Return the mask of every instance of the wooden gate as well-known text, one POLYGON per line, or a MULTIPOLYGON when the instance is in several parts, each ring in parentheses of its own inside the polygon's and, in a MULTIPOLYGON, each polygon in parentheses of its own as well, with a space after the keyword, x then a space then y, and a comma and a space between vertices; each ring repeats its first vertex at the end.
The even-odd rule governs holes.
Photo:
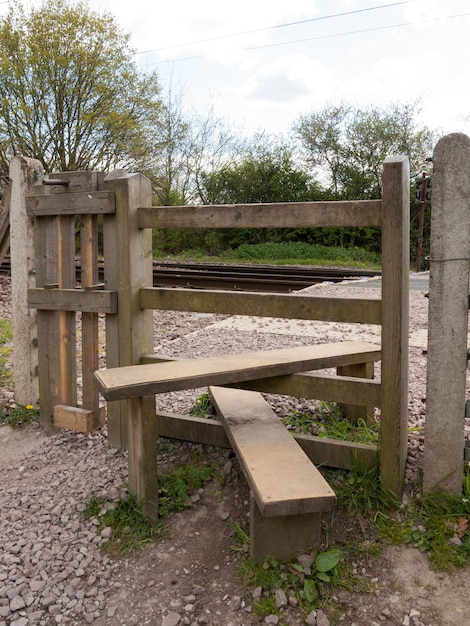
MULTIPOLYGON (((100 410, 90 374, 98 367, 97 314, 106 315, 106 367, 113 368, 153 361, 153 310, 176 310, 381 324, 381 381, 357 378, 350 371, 338 381, 314 378, 308 396, 357 405, 372 404, 380 407, 381 473, 384 486, 399 496, 402 492, 407 449, 408 401, 408 290, 409 268, 409 167, 406 157, 391 157, 383 163, 383 199, 364 201, 344 201, 242 205, 161 207, 151 206, 151 186, 145 176, 118 171, 106 176, 85 172, 55 174, 27 185, 25 204, 35 232, 36 286, 28 290, 29 307, 38 309, 38 331, 41 422, 45 427, 100 424, 100 410), (382 229, 382 298, 373 300, 255 294, 152 288, 151 229, 180 228, 208 228, 327 227, 377 227, 382 229), (83 406, 77 409, 76 313, 81 314, 83 362, 83 406), (103 220, 104 282, 96 284, 97 217, 103 220), (75 275, 76 255, 81 259, 83 274, 78 284, 75 275), (80 224, 80 246, 75 246, 77 225, 80 224)), ((156 491, 156 469, 155 440, 158 434, 182 437, 181 416, 156 415, 153 395, 107 403, 109 444, 129 449, 129 488, 144 502, 150 502, 156 491)), ((330 446, 327 461, 345 463, 344 442, 323 442, 330 446)), ((197 440, 213 443, 218 437, 216 424, 197 429, 197 440)), ((350 445, 347 453, 349 460, 361 452, 361 446, 350 445)), ((313 458, 323 446, 313 438, 313 458)))

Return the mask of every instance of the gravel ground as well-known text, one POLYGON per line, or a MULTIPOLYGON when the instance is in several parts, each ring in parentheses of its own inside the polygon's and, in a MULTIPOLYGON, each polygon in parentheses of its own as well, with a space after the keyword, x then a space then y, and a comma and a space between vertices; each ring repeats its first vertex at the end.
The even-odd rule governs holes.
MULTIPOLYGON (((238 556, 230 552, 227 536, 227 518, 246 519, 248 491, 228 450, 203 449, 230 479, 230 490, 219 490, 213 485, 200 491, 194 502, 195 508, 172 518, 172 536, 139 556, 112 559, 99 548, 109 541, 110 528, 97 534, 98 518, 85 519, 80 515, 91 496, 105 496, 115 500, 122 494, 127 474, 126 455, 107 448, 105 429, 87 435, 63 431, 46 438, 37 426, 26 430, 19 442, 18 433, 3 425, 0 429, 2 452, 0 460, 0 626, 51 626, 55 624, 81 624, 138 626, 145 624, 169 626, 205 624, 231 626, 259 623, 250 613, 250 603, 238 595, 235 572, 238 556)), ((155 351, 168 356, 201 356, 316 343, 344 336, 351 338, 358 329, 352 326, 281 322, 274 329, 267 320, 252 318, 235 325, 225 316, 155 312, 155 351)), ((389 581, 397 555, 390 551, 389 566, 379 565, 380 574, 367 564, 357 563, 376 591, 365 601, 351 600, 337 623, 343 626, 376 626, 380 623, 420 626, 463 626, 470 622, 466 601, 468 588, 452 601, 452 608, 438 614, 429 590, 434 582, 420 584, 415 574, 407 593, 399 594, 398 579, 389 581)), ((422 340, 427 321, 427 300, 422 292, 411 292, 410 328, 413 333, 410 352, 409 425, 415 429, 410 435, 406 478, 408 489, 413 491, 422 463, 425 404, 426 363, 422 340)), ((301 618, 293 600, 278 598, 286 624, 329 625, 331 620, 323 612, 301 618)), ((203 390, 192 391, 158 396, 159 409, 184 413, 203 390)), ((291 410, 311 410, 311 402, 269 396, 274 408, 280 415, 291 410)), ((322 295, 333 293, 351 297, 374 297, 373 290, 361 290, 348 286, 322 286, 322 295)), ((9 279, 0 276, 0 318, 11 317, 9 279)), ((188 454, 188 444, 182 443, 162 452, 158 461, 164 465, 188 454)), ((14 405, 13 389, 0 390, 0 408, 14 405)), ((409 571, 427 572, 417 553, 409 564, 409 571)), ((450 598, 458 585, 440 582, 450 598)), ((360 328, 361 336, 378 334, 375 327, 360 328)), ((277 624, 275 615, 264 622, 277 624)))

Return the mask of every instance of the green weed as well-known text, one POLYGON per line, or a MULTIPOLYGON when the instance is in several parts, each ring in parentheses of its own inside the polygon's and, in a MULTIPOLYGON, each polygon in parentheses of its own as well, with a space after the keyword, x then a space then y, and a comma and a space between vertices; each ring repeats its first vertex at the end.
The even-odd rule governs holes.
POLYGON ((10 369, 7 368, 7 363, 13 351, 13 348, 11 344, 13 337, 13 328, 10 320, 0 319, 0 384, 5 384, 6 380, 11 377, 12 373, 10 369))
POLYGON ((287 596, 295 596, 301 609, 308 612, 317 605, 324 585, 331 583, 334 578, 342 556, 342 551, 337 548, 311 555, 311 564, 296 559, 282 563, 271 557, 267 557, 259 564, 250 559, 243 561, 238 568, 238 575, 251 587, 261 587, 264 592, 264 597, 254 602, 253 612, 259 616, 278 612, 275 606, 273 597, 277 589, 283 589, 287 596))
POLYGON ((208 393, 204 393, 196 400, 193 406, 189 409, 188 414, 192 416, 199 417, 206 417, 215 413, 214 408, 212 404, 211 399, 208 393))
POLYGON ((82 515, 86 518, 97 518, 99 522, 97 529, 99 533, 109 526, 112 530, 110 541, 102 545, 105 551, 116 553, 126 553, 134 551, 152 541, 154 537, 166 535, 166 526, 160 521, 174 511, 180 511, 190 505, 188 498, 193 491, 202 487, 205 482, 211 479, 214 473, 214 469, 202 463, 193 460, 186 464, 175 468, 166 474, 159 475, 159 514, 160 520, 156 523, 151 523, 143 512, 133 495, 125 495, 115 502, 105 497, 93 497, 86 502, 82 515))
POLYGON ((35 409, 32 405, 28 405, 24 406, 17 406, 8 410, 8 413, 2 416, 0 414, 0 423, 4 423, 14 427, 23 427, 31 424, 37 422, 39 415, 39 409, 35 409))
POLYGON ((464 474, 462 496, 450 496, 442 494, 427 496, 410 501, 407 507, 392 515, 382 515, 377 518, 377 524, 380 536, 388 541, 396 543, 407 543, 419 550, 428 554, 431 563, 436 569, 445 570, 462 566, 468 563, 470 558, 470 467, 466 466, 464 474))
POLYGON ((91 498, 87 503, 82 515, 87 518, 95 517, 100 521, 97 529, 99 534, 105 528, 112 528, 112 534, 109 541, 103 544, 103 549, 107 552, 116 554, 133 552, 147 544, 156 536, 161 536, 165 534, 165 528, 161 522, 151 523, 138 504, 135 497, 131 495, 127 495, 112 503, 108 498, 91 498))

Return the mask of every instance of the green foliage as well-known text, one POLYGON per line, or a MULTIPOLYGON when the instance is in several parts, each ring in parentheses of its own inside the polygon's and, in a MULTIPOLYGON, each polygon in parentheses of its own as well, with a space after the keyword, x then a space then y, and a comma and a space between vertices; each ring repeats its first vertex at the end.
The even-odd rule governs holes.
POLYGON ((356 424, 344 417, 341 408, 335 404, 326 402, 318 402, 318 410, 310 414, 296 411, 280 419, 288 428, 301 433, 307 433, 321 437, 326 437, 346 441, 350 441, 367 444, 378 445, 379 425, 374 423, 369 425, 363 419, 359 419, 356 424))
POLYGON ((8 360, 12 354, 13 348, 11 344, 13 337, 13 330, 11 321, 6 319, 0 319, 0 384, 3 384, 11 376, 11 372, 6 368, 8 360))
POLYGON ((204 393, 196 400, 193 406, 189 409, 188 414, 192 416, 199 417, 205 417, 214 413, 214 408, 212 404, 210 396, 208 393, 204 393))
POLYGON ((134 496, 127 494, 115 502, 110 501, 104 497, 94 497, 89 499, 82 514, 86 518, 97 517, 99 524, 96 531, 100 533, 104 528, 112 528, 110 540, 102 545, 104 550, 113 554, 134 552, 150 542, 156 536, 162 536, 165 532, 164 526, 160 523, 152 524, 144 514, 141 507, 137 503, 134 496))
POLYGON ((173 511, 180 511, 188 506, 188 498, 191 492, 200 488, 208 481, 213 478, 215 473, 213 468, 201 461, 194 460, 186 464, 176 467, 167 474, 160 474, 159 479, 159 516, 164 517, 173 511))
POLYGON ((269 242, 262 244, 242 244, 238 248, 227 253, 227 257, 235 260, 270 261, 275 261, 295 259, 306 264, 317 264, 318 260, 337 265, 352 265, 359 267, 369 264, 379 265, 379 255, 360 248, 347 248, 329 247, 316 244, 309 244, 301 242, 277 243, 269 242))
MULTIPOLYGON (((125 553, 135 551, 151 541, 155 536, 162 536, 166 534, 166 527, 160 520, 156 523, 152 523, 144 514, 141 507, 136 501, 134 496, 127 494, 114 502, 105 497, 92 497, 86 502, 82 515, 86 518, 97 518, 99 523, 97 529, 98 534, 106 527, 112 528, 111 539, 102 546, 106 551, 116 553, 125 553)), ((195 459, 186 464, 176 467, 166 474, 159 474, 159 516, 162 520, 174 511, 180 511, 190 505, 188 499, 191 493, 201 487, 214 476, 214 469, 195 459)))
POLYGON ((334 581, 343 552, 336 548, 327 551, 319 552, 311 559, 312 563, 310 566, 304 565, 296 559, 281 563, 272 557, 267 557, 260 563, 256 563, 250 559, 242 562, 239 567, 238 573, 247 584, 252 587, 262 587, 267 596, 254 603, 253 611, 257 615, 264 615, 277 612, 271 601, 274 596, 276 589, 283 589, 287 596, 292 595, 297 598, 300 607, 307 612, 316 606, 322 593, 323 586, 334 581))
POLYGON ((0 20, 0 169, 8 173, 8 153, 21 154, 39 159, 48 172, 85 169, 109 169, 119 163, 136 163, 151 150, 161 104, 158 98, 159 89, 156 74, 145 76, 140 74, 132 58, 129 35, 122 32, 111 14, 92 12, 85 2, 70 3, 65 0, 47 0, 27 11, 22 3, 12 0, 8 11, 0 20))
POLYGON ((13 427, 23 427, 31 424, 37 422, 39 415, 39 409, 35 409, 32 405, 28 405, 24 406, 20 405, 9 409, 7 413, 0 417, 0 421, 13 427))
POLYGON ((470 468, 467 464, 464 472, 462 496, 457 497, 440 494, 431 495, 411 501, 408 505, 393 515, 389 514, 383 514, 378 517, 377 522, 380 535, 388 541, 396 543, 407 543, 419 550, 428 554, 431 563, 436 569, 444 570, 467 565, 470 559, 470 468))

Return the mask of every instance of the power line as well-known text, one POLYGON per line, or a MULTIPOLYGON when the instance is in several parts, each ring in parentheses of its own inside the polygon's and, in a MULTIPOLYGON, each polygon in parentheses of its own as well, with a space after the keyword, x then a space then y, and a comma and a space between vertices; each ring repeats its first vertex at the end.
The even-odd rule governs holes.
MULTIPOLYGON (((327 35, 323 35, 307 38, 275 43, 244 48, 243 50, 251 50, 279 46, 318 40, 364 33, 408 26, 413 24, 410 22, 404 22, 396 24, 374 27, 352 31, 327 35)), ((421 23, 426 23, 438 21, 441 19, 452 19, 462 17, 470 16, 470 12, 467 13, 459 14, 442 18, 436 18, 421 20, 421 23)))
MULTIPOLYGON (((403 27, 410 26, 414 23, 411 22, 400 23, 357 30, 331 34, 329 35, 321 35, 309 38, 293 40, 243 48, 242 51, 274 47, 284 45, 292 45, 292 44, 325 39, 341 37, 364 33, 403 27)), ((169 63, 173 63, 204 58, 204 55, 196 55, 192 56, 173 59, 167 59, 147 64, 144 66, 149 67, 169 63)), ((443 19, 447 20, 470 16, 470 12, 439 18, 432 18, 421 20, 420 23, 430 23, 437 22, 443 19)), ((413 0, 408 0, 412 2, 413 0)))
POLYGON ((143 54, 198 44, 216 41, 262 32, 319 21, 325 20, 357 14, 411 3, 417 0, 402 0, 402 1, 371 7, 323 16, 287 23, 229 34, 177 44, 137 52, 136 54, 143 54))

